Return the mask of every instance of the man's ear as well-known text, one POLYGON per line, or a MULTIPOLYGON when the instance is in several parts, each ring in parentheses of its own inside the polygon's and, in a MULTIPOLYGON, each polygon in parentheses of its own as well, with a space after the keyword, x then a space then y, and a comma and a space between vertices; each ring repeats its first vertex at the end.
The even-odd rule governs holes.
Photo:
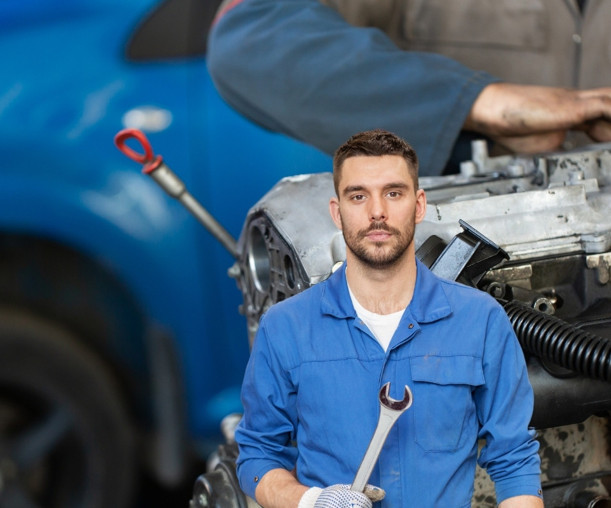
POLYGON ((341 214, 339 208, 339 202, 338 198, 334 196, 330 199, 329 204, 329 211, 332 219, 338 229, 342 230, 341 214))
POLYGON ((424 218, 426 214, 426 209, 427 203, 425 191, 419 188, 416 192, 416 208, 415 223, 420 223, 424 218))

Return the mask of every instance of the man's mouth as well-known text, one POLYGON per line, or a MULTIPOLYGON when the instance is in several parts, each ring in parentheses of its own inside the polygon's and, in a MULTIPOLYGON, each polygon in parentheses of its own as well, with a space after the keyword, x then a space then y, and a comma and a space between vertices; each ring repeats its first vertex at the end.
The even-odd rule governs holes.
POLYGON ((382 241, 390 237, 391 233, 385 230, 375 230, 367 233, 367 238, 374 241, 382 241))
POLYGON ((372 223, 367 230, 364 231, 361 235, 362 237, 374 242, 379 242, 384 241, 391 237, 393 233, 392 229, 386 224, 382 222, 372 223))

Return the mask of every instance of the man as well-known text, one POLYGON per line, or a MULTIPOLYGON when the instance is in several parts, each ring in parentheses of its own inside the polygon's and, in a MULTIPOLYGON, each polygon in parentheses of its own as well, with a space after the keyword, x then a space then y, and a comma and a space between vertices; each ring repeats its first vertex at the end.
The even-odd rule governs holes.
POLYGON ((207 64, 215 85, 226 101, 250 119, 271 130, 281 132, 330 153, 352 133, 382 126, 409 140, 419 155, 422 176, 456 171, 460 162, 470 159, 470 141, 473 137, 489 139, 496 149, 531 153, 561 148, 568 134, 571 142, 611 141, 611 33, 608 29, 611 7, 609 0, 462 0, 456 3, 443 0, 225 0, 209 37, 207 64))
POLYGON ((416 154, 408 144, 390 132, 376 130, 356 134, 336 151, 333 165, 336 196, 330 199, 330 214, 346 240, 346 262, 327 280, 270 308, 261 321, 243 383, 244 415, 235 435, 239 446, 238 473, 242 489, 266 508, 372 507, 367 495, 348 491, 375 428, 379 411, 378 390, 390 381, 392 398, 401 399, 405 384, 412 390, 413 403, 392 428, 370 481, 387 493, 379 507, 470 507, 476 459, 495 482, 498 502, 502 508, 541 507, 539 446, 528 426, 534 403, 522 352, 504 311, 487 293, 437 278, 415 258, 414 228, 425 216, 426 196, 418 187, 416 154), (477 458, 478 439, 487 442, 477 458))

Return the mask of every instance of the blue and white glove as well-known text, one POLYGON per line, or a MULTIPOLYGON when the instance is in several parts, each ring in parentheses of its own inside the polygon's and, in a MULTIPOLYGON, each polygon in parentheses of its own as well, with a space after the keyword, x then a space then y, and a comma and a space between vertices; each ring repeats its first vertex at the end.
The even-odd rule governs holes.
POLYGON ((372 501, 378 501, 384 498, 385 492, 380 488, 368 485, 363 493, 350 490, 350 485, 344 484, 338 484, 322 489, 314 486, 304 493, 299 503, 298 508, 372 508, 372 501))

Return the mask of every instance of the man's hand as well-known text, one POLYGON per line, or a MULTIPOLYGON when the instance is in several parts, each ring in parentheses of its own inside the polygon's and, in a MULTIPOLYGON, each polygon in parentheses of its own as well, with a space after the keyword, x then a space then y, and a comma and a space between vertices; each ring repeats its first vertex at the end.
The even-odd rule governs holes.
POLYGON ((594 142, 604 142, 611 141, 611 87, 588 90, 573 90, 551 87, 494 83, 484 88, 476 100, 464 125, 465 129, 481 133, 514 152, 531 153, 560 149, 568 130, 584 131, 594 142))
POLYGON ((309 488, 299 483, 292 472, 279 468, 270 470, 261 478, 255 492, 257 502, 266 508, 284 508, 288 507, 307 508, 362 508, 372 508, 372 503, 383 499, 385 495, 385 490, 371 485, 367 485, 364 493, 350 491, 350 485, 335 485, 322 489, 318 487, 309 488))
POLYGON ((368 485, 363 493, 350 490, 350 485, 344 484, 337 484, 323 489, 317 488, 313 488, 305 493, 300 502, 298 508, 372 508, 372 502, 382 500, 385 494, 384 490, 368 485))

